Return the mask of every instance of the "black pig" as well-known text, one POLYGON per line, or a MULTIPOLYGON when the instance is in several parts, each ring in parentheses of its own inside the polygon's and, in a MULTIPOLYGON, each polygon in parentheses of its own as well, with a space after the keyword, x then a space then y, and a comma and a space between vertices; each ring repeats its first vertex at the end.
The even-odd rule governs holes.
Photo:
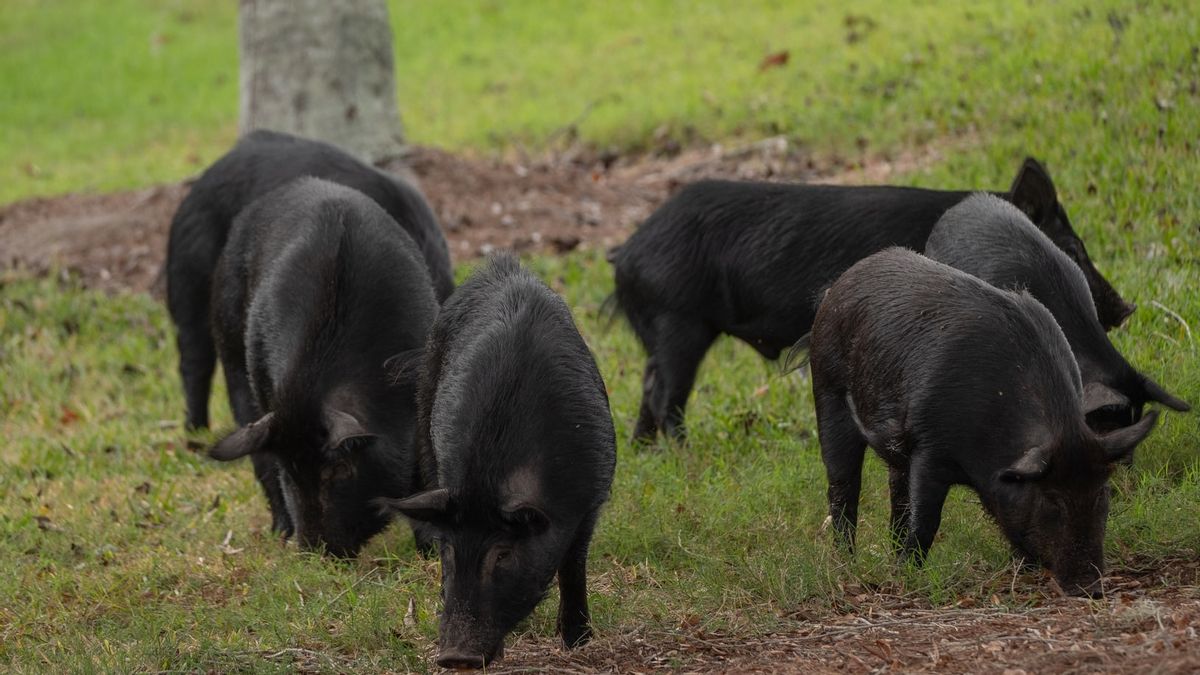
MULTIPOLYGON (((777 357, 811 329, 818 293, 855 262, 889 246, 903 246, 920 251, 939 216, 970 193, 883 186, 852 187, 706 181, 688 185, 661 207, 621 246, 610 255, 615 273, 617 303, 648 352, 636 438, 652 438, 660 429, 674 436, 683 436, 683 412, 700 363, 713 340, 723 332, 747 342, 769 360, 777 357)), ((1022 208, 1084 271, 1103 325, 1115 326, 1134 310, 1094 268, 1081 242, 1073 230, 1047 173, 1036 161, 1027 158, 1005 198, 1022 208)))
POLYGON ((393 383, 385 361, 418 361, 438 307, 421 254, 412 240, 378 204, 355 190, 315 178, 302 178, 271 192, 247 207, 236 219, 214 274, 214 332, 229 391, 230 404, 240 428, 217 443, 209 453, 219 461, 250 455, 269 502, 275 528, 286 535, 294 533, 304 548, 320 548, 338 556, 351 556, 389 521, 372 502, 380 497, 403 498, 417 491, 415 381, 393 383))
POLYGON ((166 267, 168 309, 176 326, 182 379, 186 398, 188 427, 201 428, 209 426, 208 402, 217 356, 210 330, 210 293, 212 274, 236 215, 252 201, 272 190, 299 177, 313 176, 354 188, 376 201, 415 241, 428 268, 439 300, 446 298, 453 289, 452 271, 446 241, 435 217, 419 191, 401 179, 374 169, 332 145, 271 131, 259 130, 244 136, 233 149, 210 166, 195 183, 177 211, 170 227, 166 267))
POLYGON ((538 604, 557 571, 560 591, 559 629, 568 648, 583 644, 591 637, 586 589, 586 554, 601 506, 608 496, 615 465, 615 440, 605 385, 565 303, 510 256, 494 257, 446 302, 431 332, 419 392, 418 444, 424 469, 435 474, 438 487, 406 499, 381 502, 386 509, 405 514, 416 526, 431 529, 440 544, 444 608, 441 618, 438 664, 447 667, 482 667, 502 653, 505 635, 538 604))
POLYGON ((1107 431, 1136 422, 1142 415, 1144 405, 1150 401, 1157 401, 1177 411, 1188 411, 1190 407, 1134 368, 1112 345, 1101 326, 1082 271, 1015 207, 1008 202, 988 194, 977 194, 952 207, 936 224, 926 244, 925 254, 930 258, 971 274, 995 286, 1010 290, 1025 289, 1054 316, 1072 349, 1082 377, 1084 410, 1094 430, 1107 431))
POLYGON ((865 448, 869 444, 889 466, 892 534, 905 552, 923 560, 939 526, 943 503, 952 484, 964 484, 975 490, 1018 553, 1049 568, 1065 591, 1077 594, 1096 593, 1103 570, 1103 546, 1109 499, 1108 478, 1115 463, 1125 461, 1156 422, 1158 411, 1150 411, 1138 423, 1100 436, 1085 423, 1080 375, 1065 337, 1050 313, 1028 294, 999 290, 977 278, 901 248, 889 248, 854 265, 834 283, 820 305, 811 333, 810 358, 821 451, 829 483, 830 516, 838 533, 853 546, 865 448))

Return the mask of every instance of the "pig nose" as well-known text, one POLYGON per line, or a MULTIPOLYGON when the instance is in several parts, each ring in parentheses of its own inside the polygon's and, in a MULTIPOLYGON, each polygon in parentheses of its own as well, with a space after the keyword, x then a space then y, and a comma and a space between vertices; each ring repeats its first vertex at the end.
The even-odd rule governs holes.
POLYGON ((473 653, 453 648, 441 651, 437 659, 437 664, 443 668, 456 669, 478 669, 486 665, 486 660, 483 654, 477 653, 473 653))
POLYGON ((1123 323, 1128 317, 1134 313, 1137 308, 1136 303, 1129 302, 1125 302, 1120 316, 1118 319, 1118 324, 1123 323))

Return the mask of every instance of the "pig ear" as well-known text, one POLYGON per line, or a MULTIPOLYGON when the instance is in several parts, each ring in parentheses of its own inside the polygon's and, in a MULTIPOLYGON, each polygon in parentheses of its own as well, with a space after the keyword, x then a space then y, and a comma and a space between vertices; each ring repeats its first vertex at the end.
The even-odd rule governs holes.
POLYGON ((1009 200, 1026 214, 1034 224, 1039 224, 1049 215, 1055 213, 1058 202, 1056 189, 1044 167, 1036 160, 1030 157, 1025 159, 1009 191, 1009 200))
POLYGON ((1110 387, 1098 382, 1090 382, 1083 389, 1083 411, 1085 415, 1089 414, 1106 407, 1127 407, 1131 405, 1129 398, 1110 387))
POLYGON ((1111 463, 1127 463, 1131 460, 1134 449, 1149 433, 1154 427, 1159 414, 1158 410, 1151 410, 1144 415, 1141 420, 1132 425, 1118 429, 1102 436, 1099 439, 1107 459, 1111 463))
POLYGON ((327 448, 337 448, 347 441, 352 439, 373 436, 362 425, 356 417, 344 411, 327 406, 324 411, 324 422, 327 435, 327 448))
POLYGON ((1001 471, 1000 480, 1007 482, 1020 482, 1036 480, 1044 476, 1049 467, 1050 455, 1049 450, 1039 446, 1029 449, 1009 467, 1001 471))
POLYGON ((374 500, 375 505, 379 507, 381 513, 386 514, 398 513, 414 521, 430 523, 438 523, 447 520, 450 516, 453 505, 447 489, 441 488, 419 493, 404 499, 397 499, 381 498, 374 500))
POLYGON ((419 377, 425 352, 424 348, 419 348, 398 353, 388 358, 383 364, 388 382, 392 387, 415 386, 419 377))
POLYGON ((1186 402, 1174 396, 1167 392, 1159 385, 1148 377, 1141 375, 1142 383, 1147 396, 1151 400, 1156 401, 1165 405, 1173 410, 1180 412, 1186 412, 1190 410, 1190 405, 1186 402))
POLYGON ((208 454, 211 458, 221 461, 230 461, 257 452, 263 451, 269 439, 271 422, 273 418, 273 413, 268 413, 258 420, 229 434, 211 447, 208 454))
POLYGON ((507 507, 502 510, 502 518, 507 525, 519 534, 534 535, 544 532, 550 526, 550 520, 546 513, 539 508, 528 504, 518 504, 507 507))

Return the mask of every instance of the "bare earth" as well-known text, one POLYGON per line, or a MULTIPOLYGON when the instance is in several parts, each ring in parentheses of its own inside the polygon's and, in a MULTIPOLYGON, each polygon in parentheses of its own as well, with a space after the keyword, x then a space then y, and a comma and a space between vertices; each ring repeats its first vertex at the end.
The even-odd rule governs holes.
MULTIPOLYGON (((489 672, 643 672, 669 670, 692 672, 852 672, 917 671, 991 673, 1200 672, 1200 560, 1148 560, 1132 568, 1111 570, 1106 599, 1095 602, 1056 596, 1043 579, 1014 578, 1012 590, 1025 604, 1016 611, 999 602, 966 597, 948 608, 878 589, 847 588, 838 608, 782 608, 779 631, 768 635, 708 633, 697 617, 687 617, 675 630, 601 635, 585 648, 567 654, 556 639, 525 637, 512 642, 505 657, 489 672)), ((855 183, 885 183, 895 171, 911 171, 938 160, 936 149, 863 166, 816 164, 778 138, 739 147, 714 147, 654 157, 608 157, 572 152, 527 161, 468 158, 429 148, 414 148, 406 160, 445 227, 453 258, 460 262, 499 248, 556 253, 618 244, 679 185, 703 177, 855 183)), ((11 268, 39 273, 55 269, 77 273, 89 285, 107 290, 162 291, 161 270, 170 218, 189 188, 187 182, 121 193, 36 198, 0 207, 0 270, 11 268)), ((292 665, 328 668, 331 655, 311 653, 292 665)), ((605 585, 602 577, 593 584, 600 593, 605 585)))
MULTIPOLYGON (((395 162, 386 169, 412 170, 439 217, 449 241, 452 256, 457 263, 503 247, 523 252, 566 252, 577 248, 608 247, 621 241, 678 185, 705 177, 872 182, 883 180, 896 168, 910 168, 937 158, 934 152, 861 167, 815 166, 780 139, 769 140, 733 148, 714 147, 678 153, 670 157, 626 159, 571 152, 527 161, 470 159, 431 148, 414 147, 404 163, 395 162)), ((88 285, 106 289, 150 290, 161 297, 162 281, 159 277, 171 217, 189 189, 189 181, 105 195, 79 194, 25 200, 0 207, 0 269, 15 267, 41 273, 54 268, 79 274, 88 285)))

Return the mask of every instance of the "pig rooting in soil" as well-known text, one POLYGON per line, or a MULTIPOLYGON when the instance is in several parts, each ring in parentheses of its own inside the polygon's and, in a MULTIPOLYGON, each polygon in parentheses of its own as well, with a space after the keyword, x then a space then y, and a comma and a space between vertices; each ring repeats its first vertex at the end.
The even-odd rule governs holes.
POLYGON ((923 561, 938 531, 943 503, 952 484, 972 487, 1018 553, 1047 567, 1069 594, 1099 593, 1108 505, 1108 479, 1114 464, 1124 462, 1155 425, 1158 411, 1151 411, 1134 424, 1100 435, 1085 422, 1081 379, 1067 340, 1051 314, 1029 294, 1000 290, 977 278, 904 249, 891 248, 858 262, 834 283, 817 311, 810 343, 812 378, 822 456, 827 471, 830 514, 835 528, 846 544, 853 546, 865 448, 870 445, 889 466, 892 535, 905 554, 923 561))
POLYGON ((439 542, 444 606, 439 629, 439 666, 482 667, 502 653, 504 637, 537 606, 557 573, 560 592, 558 626, 567 648, 584 644, 591 635, 586 589, 586 554, 600 508, 608 497, 615 464, 615 439, 605 386, 564 302, 510 256, 493 258, 447 300, 432 330, 419 388, 418 440, 422 471, 438 486, 404 500, 383 500, 384 509, 401 513, 439 542))
POLYGON ((270 506, 274 528, 286 536, 294 534, 302 546, 349 557, 389 522, 372 501, 377 498, 403 498, 418 490, 414 443, 416 424, 415 381, 393 382, 384 362, 418 359, 438 307, 428 273, 415 243, 380 206, 357 191, 315 178, 303 178, 269 193, 238 215, 213 280, 214 310, 213 327, 235 419, 242 427, 216 443, 210 456, 226 461, 249 455, 270 506))

